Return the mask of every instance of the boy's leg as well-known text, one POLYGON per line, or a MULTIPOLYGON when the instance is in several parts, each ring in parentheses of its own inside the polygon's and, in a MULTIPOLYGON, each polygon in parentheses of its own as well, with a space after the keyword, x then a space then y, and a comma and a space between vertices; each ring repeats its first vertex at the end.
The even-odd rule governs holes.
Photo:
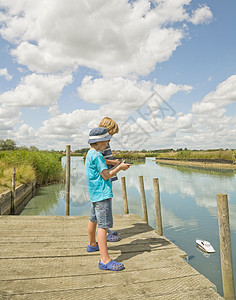
POLYGON ((107 230, 108 228, 113 226, 113 220, 111 206, 111 199, 107 199, 102 201, 96 202, 95 211, 98 224, 98 229, 97 238, 100 251, 101 258, 101 262, 106 264, 110 259, 108 252, 107 245, 107 230))
POLYGON ((95 247, 96 247, 96 239, 95 235, 96 233, 96 229, 97 223, 91 222, 90 219, 88 225, 88 229, 89 245, 95 247))
POLYGON ((97 220, 96 216, 95 209, 96 204, 92 203, 91 202, 90 215, 90 219, 88 223, 88 232, 89 242, 89 246, 96 247, 96 232, 97 220))
POLYGON ((105 199, 107 200, 100 201, 96 203, 96 205, 95 209, 98 225, 98 232, 97 236, 99 248, 100 252, 101 260, 99 263, 99 269, 106 270, 119 271, 124 269, 124 265, 121 263, 116 262, 109 257, 107 246, 107 228, 112 227, 113 225, 113 220, 111 206, 111 199, 105 199))
MULTIPOLYGON (((90 219, 88 223, 88 232, 89 242, 89 246, 95 247, 97 246, 96 239, 96 235, 97 219, 95 211, 95 208, 96 204, 92 203, 91 202, 90 215, 90 219)), ((106 234, 108 234, 108 229, 106 229, 106 234)))
POLYGON ((107 244, 107 229, 105 228, 98 228, 97 238, 100 252, 101 260, 102 263, 105 264, 106 264, 111 260, 108 253, 107 244))
MULTIPOLYGON (((115 230, 113 230, 107 229, 107 234, 113 235, 118 236, 118 232, 115 230)), ((120 237, 116 238, 117 237, 113 238, 110 238, 110 236, 108 236, 108 241, 115 241, 113 242, 118 241, 120 240, 120 237)), ((111 208, 112 206, 112 197, 111 199, 111 208)), ((111 183, 111 188, 112 186, 112 181, 110 181, 111 183)))

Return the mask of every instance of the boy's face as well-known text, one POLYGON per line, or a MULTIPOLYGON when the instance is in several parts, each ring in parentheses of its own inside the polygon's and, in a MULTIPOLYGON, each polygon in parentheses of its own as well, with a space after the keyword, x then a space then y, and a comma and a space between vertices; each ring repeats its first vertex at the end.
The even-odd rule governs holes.
POLYGON ((101 142, 97 142, 98 150, 102 151, 106 149, 104 148, 106 148, 109 141, 105 141, 101 142))

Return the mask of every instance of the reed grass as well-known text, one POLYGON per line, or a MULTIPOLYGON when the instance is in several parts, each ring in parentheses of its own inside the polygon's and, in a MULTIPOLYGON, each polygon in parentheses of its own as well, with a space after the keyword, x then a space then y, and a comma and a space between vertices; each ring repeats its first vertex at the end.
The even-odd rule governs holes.
MULTIPOLYGON (((8 166, 5 162, 0 161, 0 193, 1 193, 12 188, 12 180, 13 168, 8 166)), ((21 184, 26 184, 35 180, 36 178, 35 171, 32 166, 28 165, 22 165, 24 166, 20 166, 17 168, 16 177, 16 184, 17 186, 21 184)))
POLYGON ((58 182, 62 180, 63 176, 63 169, 61 165, 61 155, 52 152, 42 151, 14 150, 16 151, 4 151, 0 152, 0 184, 1 190, 11 187, 12 174, 14 166, 16 169, 16 183, 27 183, 36 180, 37 184, 41 185, 45 185, 54 182, 58 182))

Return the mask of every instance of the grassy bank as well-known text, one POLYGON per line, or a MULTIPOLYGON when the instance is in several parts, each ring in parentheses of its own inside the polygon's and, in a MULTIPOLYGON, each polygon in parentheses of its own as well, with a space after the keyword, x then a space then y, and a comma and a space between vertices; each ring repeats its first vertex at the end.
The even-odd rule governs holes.
POLYGON ((172 166, 176 167, 178 166, 183 167, 187 167, 199 169, 220 170, 236 171, 236 164, 219 163, 207 162, 185 161, 187 160, 177 160, 159 159, 155 160, 159 163, 157 164, 164 165, 172 166))
POLYGON ((164 153, 160 153, 156 158, 158 163, 179 166, 202 168, 228 170, 236 170, 236 150, 227 150, 205 151, 201 150, 197 151, 185 150, 183 151, 164 153))
POLYGON ((130 153, 126 152, 128 153, 113 153, 113 157, 116 159, 121 159, 132 160, 136 160, 145 159, 145 154, 143 153, 130 153))
POLYGON ((13 168, 16 167, 16 184, 26 183, 31 181, 36 180, 37 184, 42 185, 48 184, 54 182, 59 182, 63 177, 63 170, 61 164, 61 155, 54 153, 43 151, 14 150, 16 151, 4 151, 0 152, 0 193, 11 188, 12 182, 12 176, 13 168))
POLYGON ((221 161, 236 163, 236 151, 234 150, 225 150, 219 151, 221 150, 213 151, 198 151, 184 150, 186 151, 173 152, 165 153, 161 153, 156 156, 158 160, 158 158, 162 158, 178 160, 182 161, 193 160, 205 160, 214 162, 221 161))

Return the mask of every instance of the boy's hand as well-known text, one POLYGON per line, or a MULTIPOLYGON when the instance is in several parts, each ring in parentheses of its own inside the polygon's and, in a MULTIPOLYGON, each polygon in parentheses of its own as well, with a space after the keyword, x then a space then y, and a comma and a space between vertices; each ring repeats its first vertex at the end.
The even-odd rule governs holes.
POLYGON ((114 167, 111 169, 110 170, 106 169, 105 169, 100 173, 104 180, 108 180, 109 179, 116 174, 121 170, 126 171, 131 165, 132 164, 125 163, 124 159, 118 166, 114 167))
POLYGON ((126 161, 122 161, 122 163, 120 165, 120 169, 124 171, 128 169, 128 168, 132 165, 124 162, 126 161))

